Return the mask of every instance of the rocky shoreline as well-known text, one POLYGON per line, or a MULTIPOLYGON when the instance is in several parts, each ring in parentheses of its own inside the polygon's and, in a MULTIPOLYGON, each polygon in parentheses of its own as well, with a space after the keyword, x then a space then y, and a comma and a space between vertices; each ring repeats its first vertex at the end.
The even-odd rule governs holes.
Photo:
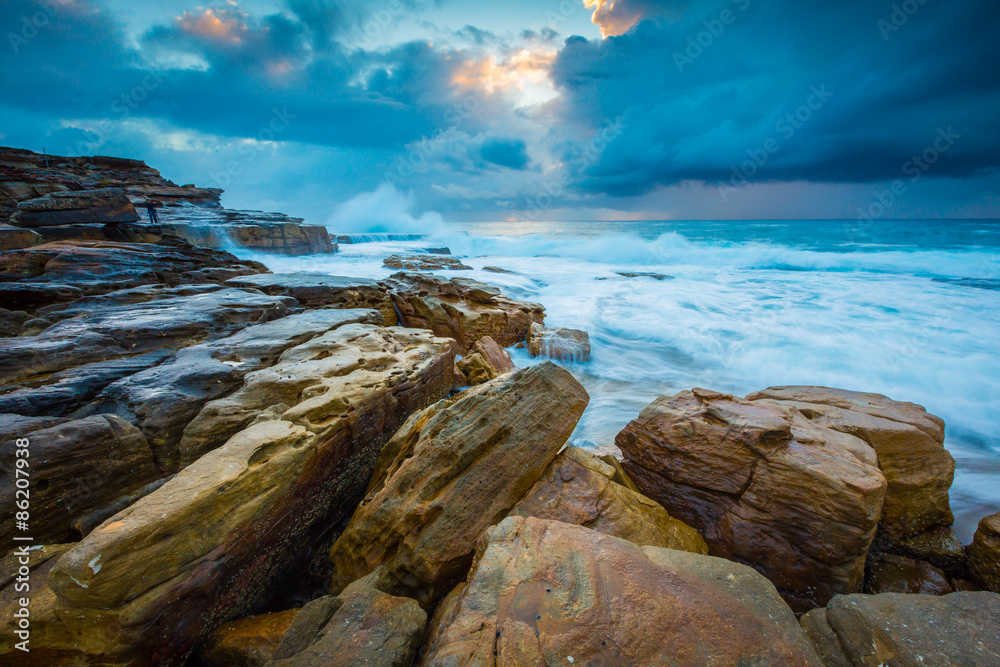
POLYGON ((384 281, 306 273, 279 274, 223 250, 232 245, 285 255, 336 251, 328 231, 282 215, 222 210, 218 190, 175 185, 141 162, 116 158, 61 158, 0 147, 0 529, 5 557, 0 572, 0 664, 249 666, 582 664, 587 665, 1000 665, 1000 513, 983 520, 972 544, 964 547, 954 533, 948 495, 955 469, 941 420, 919 406, 872 394, 818 387, 774 387, 740 398, 698 388, 657 399, 623 428, 605 456, 566 445, 590 398, 571 372, 549 361, 516 370, 505 348, 524 345, 531 355, 584 364, 592 353, 586 332, 546 327, 544 306, 510 299, 494 286, 461 276, 467 267, 444 249, 385 260, 400 271, 384 281), (18 461, 28 459, 29 531, 16 521, 18 461), (142 223, 134 207, 152 198, 162 203, 160 224, 142 223))

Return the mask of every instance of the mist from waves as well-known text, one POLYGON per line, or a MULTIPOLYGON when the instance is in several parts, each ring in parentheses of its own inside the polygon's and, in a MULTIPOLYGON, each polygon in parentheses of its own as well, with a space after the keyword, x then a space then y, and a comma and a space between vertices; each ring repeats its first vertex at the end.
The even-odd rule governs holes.
MULTIPOLYGON (((294 258, 254 255, 275 271, 310 271, 381 279, 395 273, 381 264, 387 255, 445 246, 475 270, 458 274, 494 283, 512 297, 544 304, 547 324, 588 330, 593 346, 591 362, 566 365, 588 389, 592 401, 570 442, 589 448, 613 444, 615 434, 655 397, 699 386, 740 395, 775 385, 814 384, 878 393, 923 405, 947 421, 947 445, 959 464, 951 499, 960 536, 968 542, 979 518, 1000 509, 1000 229, 996 222, 926 222, 884 221, 861 237, 852 221, 565 223, 430 224, 396 215, 393 224, 361 228, 330 227, 331 232, 425 234, 420 240, 342 244, 337 255, 294 258), (484 267, 500 268, 513 273, 495 273, 484 267), (622 273, 659 275, 626 277, 622 273)), ((537 362, 520 350, 510 351, 519 367, 537 362)))

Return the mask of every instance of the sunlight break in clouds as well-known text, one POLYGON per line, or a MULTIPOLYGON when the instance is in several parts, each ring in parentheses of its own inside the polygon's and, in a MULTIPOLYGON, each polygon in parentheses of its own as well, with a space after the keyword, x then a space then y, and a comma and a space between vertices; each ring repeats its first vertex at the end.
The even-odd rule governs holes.
POLYGON ((499 91, 517 91, 520 103, 524 105, 543 103, 555 95, 549 75, 550 69, 557 55, 556 51, 533 51, 525 48, 499 61, 494 55, 477 60, 468 60, 459 65, 452 76, 451 83, 462 91, 479 90, 487 94, 492 94, 499 91))
POLYGON ((585 7, 593 10, 592 22, 600 28, 603 37, 619 36, 627 32, 643 18, 665 17, 672 21, 680 18, 687 3, 669 0, 662 2, 655 0, 584 0, 585 7))
POLYGON ((183 32, 195 36, 205 37, 215 41, 237 44, 242 41, 242 34, 247 31, 245 21, 241 22, 238 16, 233 16, 232 12, 224 10, 218 14, 211 8, 207 8, 200 14, 185 11, 183 15, 177 19, 183 32))

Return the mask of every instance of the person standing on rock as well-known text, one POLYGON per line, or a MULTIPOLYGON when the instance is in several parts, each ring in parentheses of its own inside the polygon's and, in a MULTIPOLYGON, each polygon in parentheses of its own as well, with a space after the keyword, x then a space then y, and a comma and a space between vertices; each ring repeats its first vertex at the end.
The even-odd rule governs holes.
POLYGON ((155 200, 147 199, 144 205, 147 211, 150 224, 158 224, 160 221, 157 213, 155 209, 161 204, 155 200))

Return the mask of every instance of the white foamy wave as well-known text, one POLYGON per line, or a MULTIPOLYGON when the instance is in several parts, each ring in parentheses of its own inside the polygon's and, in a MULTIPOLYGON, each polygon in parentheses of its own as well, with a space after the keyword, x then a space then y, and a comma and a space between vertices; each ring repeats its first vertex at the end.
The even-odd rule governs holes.
POLYGON ((334 234, 347 233, 392 234, 430 234, 442 231, 446 225, 438 212, 425 212, 419 215, 414 214, 415 200, 412 192, 401 192, 390 184, 383 184, 374 191, 360 194, 336 207, 326 224, 334 234))

